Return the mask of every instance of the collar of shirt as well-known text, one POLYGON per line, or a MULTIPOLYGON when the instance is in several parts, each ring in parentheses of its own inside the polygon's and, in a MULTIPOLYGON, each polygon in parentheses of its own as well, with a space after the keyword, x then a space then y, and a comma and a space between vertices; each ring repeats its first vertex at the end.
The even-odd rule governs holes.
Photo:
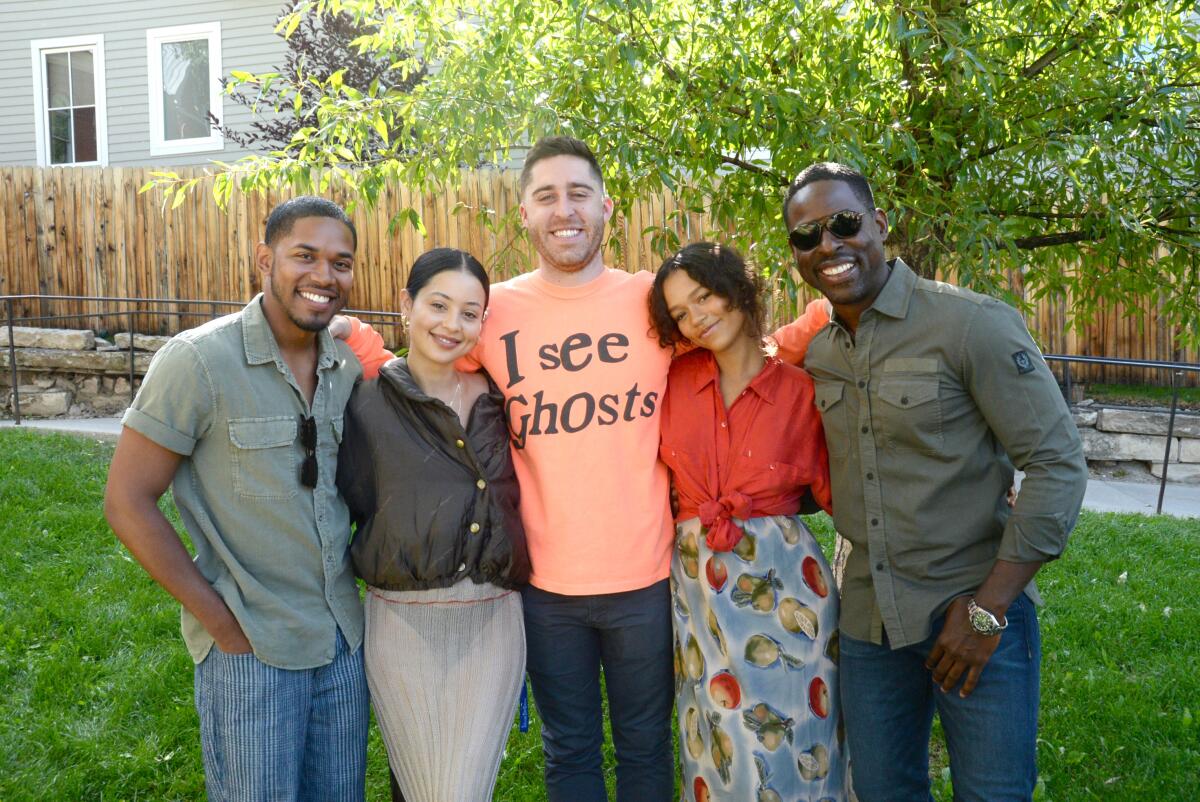
MULTIPOLYGON (((424 403, 431 403, 436 400, 445 407, 444 403, 426 393, 419 385, 413 376, 410 368, 405 357, 399 357, 388 362, 380 369, 379 378, 386 381, 394 387, 405 397, 411 400, 424 403)), ((503 405, 504 397, 497 386, 485 372, 488 383, 488 390, 485 395, 496 403, 503 405)))
MULTIPOLYGON (((889 277, 867 312, 876 312, 897 319, 904 319, 907 315, 912 295, 918 279, 917 275, 899 258, 888 261, 890 272, 889 277)), ((848 328, 834 311, 831 318, 835 326, 849 333, 848 328)))

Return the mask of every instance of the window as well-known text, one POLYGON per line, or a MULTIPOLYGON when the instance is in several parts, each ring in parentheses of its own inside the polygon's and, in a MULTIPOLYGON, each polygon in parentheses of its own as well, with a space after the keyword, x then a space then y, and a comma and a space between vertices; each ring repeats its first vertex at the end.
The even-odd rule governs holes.
POLYGON ((149 78, 150 151, 153 156, 219 150, 224 147, 223 136, 212 125, 209 113, 219 121, 222 117, 222 104, 220 49, 220 23, 209 23, 147 30, 147 43, 149 78))
POLYGON ((35 124, 37 157, 39 166, 102 165, 107 163, 107 149, 103 36, 86 36, 60 39, 35 40, 31 44, 34 80, 35 124))

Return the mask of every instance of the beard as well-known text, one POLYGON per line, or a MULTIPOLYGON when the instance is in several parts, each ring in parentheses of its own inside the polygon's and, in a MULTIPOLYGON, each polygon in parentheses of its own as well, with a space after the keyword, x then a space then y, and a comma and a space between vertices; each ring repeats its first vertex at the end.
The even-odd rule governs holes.
POLYGON ((590 265, 602 246, 603 234, 603 227, 596 229, 586 224, 582 227, 583 241, 566 247, 555 239, 552 233, 530 231, 531 243, 545 264, 563 273, 576 273, 590 265))
POLYGON ((270 290, 273 297, 290 322, 303 331, 317 333, 327 328, 332 317, 344 307, 344 301, 338 299, 332 302, 328 313, 317 313, 315 317, 304 318, 298 315, 287 301, 292 299, 284 299, 282 289, 273 281, 269 281, 270 290))

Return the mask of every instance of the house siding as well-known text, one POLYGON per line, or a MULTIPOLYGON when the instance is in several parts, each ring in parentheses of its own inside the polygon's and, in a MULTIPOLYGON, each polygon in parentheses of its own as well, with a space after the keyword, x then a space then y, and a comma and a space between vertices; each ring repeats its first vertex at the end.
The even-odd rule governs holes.
MULTIPOLYGON (((76 0, 40 0, 36 2, 0 0, 0 101, 8 113, 0 117, 0 165, 37 165, 33 73, 30 45, 31 40, 103 34, 106 80, 108 162, 110 166, 176 166, 204 164, 212 160, 231 161, 249 152, 226 140, 223 150, 164 156, 151 156, 146 33, 148 29, 212 22, 221 23, 221 65, 226 78, 233 69, 264 73, 282 64, 286 43, 273 33, 275 22, 284 0, 208 0, 202 3, 169 5, 149 0, 80 2, 76 0)), ((244 131, 252 120, 249 110, 225 96, 222 101, 225 124, 244 131)))

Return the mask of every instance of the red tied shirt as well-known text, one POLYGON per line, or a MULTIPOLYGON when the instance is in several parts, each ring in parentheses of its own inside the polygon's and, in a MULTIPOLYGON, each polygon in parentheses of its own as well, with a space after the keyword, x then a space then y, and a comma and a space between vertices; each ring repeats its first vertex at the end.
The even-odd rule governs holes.
POLYGON ((744 534, 731 519, 797 513, 805 491, 810 489, 816 502, 828 512, 831 508, 828 456, 821 423, 814 402, 813 380, 801 369, 771 358, 727 411, 721 394, 718 367, 710 351, 698 349, 672 361, 662 415, 660 458, 672 471, 680 507, 676 522, 698 517, 708 529, 706 540, 712 550, 731 550, 744 534))

